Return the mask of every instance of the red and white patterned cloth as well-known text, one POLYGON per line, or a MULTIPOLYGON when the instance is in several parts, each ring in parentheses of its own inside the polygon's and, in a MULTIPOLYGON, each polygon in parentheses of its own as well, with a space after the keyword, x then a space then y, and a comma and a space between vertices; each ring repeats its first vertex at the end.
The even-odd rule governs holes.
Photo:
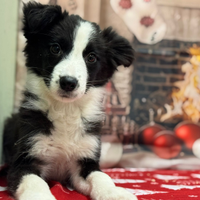
MULTIPOLYGON (((190 171, 168 170, 160 170, 138 169, 108 169, 103 171, 108 174, 113 180, 117 186, 120 186, 125 188, 129 191, 137 196, 139 200, 191 200, 200 199, 200 170, 190 171)), ((57 182, 49 182, 52 194, 59 200, 91 200, 89 198, 63 187, 57 182)), ((5 177, 0 177, 0 200, 13 200, 9 196, 6 190, 6 182, 5 177)))

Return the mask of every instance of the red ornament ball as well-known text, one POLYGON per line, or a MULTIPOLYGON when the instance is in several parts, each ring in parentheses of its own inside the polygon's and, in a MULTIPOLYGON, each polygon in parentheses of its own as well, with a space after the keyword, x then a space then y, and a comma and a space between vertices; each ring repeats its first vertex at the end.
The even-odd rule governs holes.
POLYGON ((174 131, 175 131, 176 136, 182 140, 183 140, 185 144, 188 149, 192 149, 192 147, 195 141, 199 138, 200 138, 200 126, 191 122, 184 122, 177 125, 177 126, 174 131))
POLYGON ((141 128, 139 131, 138 137, 140 145, 141 144, 148 145, 152 145, 152 142, 153 144, 155 134, 163 130, 164 130, 166 129, 162 126, 157 124, 154 124, 150 125, 146 125, 142 127, 141 128))
POLYGON ((180 152, 182 147, 181 146, 181 142, 174 134, 174 132, 168 130, 164 130, 158 133, 154 136, 153 147, 152 149, 155 154, 161 158, 166 159, 170 159, 178 156, 180 152))
POLYGON ((131 0, 122 0, 119 2, 119 6, 120 6, 124 9, 128 9, 132 7, 132 3, 131 0))

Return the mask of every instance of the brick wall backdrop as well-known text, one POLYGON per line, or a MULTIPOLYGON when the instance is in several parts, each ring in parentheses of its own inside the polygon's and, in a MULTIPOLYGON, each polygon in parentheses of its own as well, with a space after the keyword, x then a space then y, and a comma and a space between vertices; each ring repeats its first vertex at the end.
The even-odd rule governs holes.
MULTIPOLYGON (((135 40, 133 44, 136 53, 136 57, 134 63, 134 69, 128 73, 132 73, 131 82, 127 85, 121 85, 122 91, 118 90, 115 84, 119 84, 114 78, 107 86, 106 111, 106 118, 102 132, 105 141, 120 141, 125 144, 134 143, 137 139, 137 133, 140 127, 149 123, 150 121, 150 109, 153 109, 154 113, 154 120, 156 123, 164 125, 167 129, 173 129, 176 124, 180 122, 177 118, 167 122, 161 123, 157 115, 158 110, 164 113, 166 112, 164 105, 171 103, 171 93, 173 89, 178 89, 173 86, 173 83, 184 78, 184 73, 182 73, 181 68, 183 64, 190 60, 190 56, 187 50, 194 45, 200 46, 200 43, 189 42, 185 42, 174 40, 164 40, 154 45, 144 45, 135 40), (129 96, 127 92, 127 98, 132 100, 122 102, 121 98, 121 92, 124 90, 130 91, 129 96), (125 102, 129 102, 127 106, 125 102)), ((123 78, 127 80, 127 77, 123 78)))
MULTIPOLYGON (((155 114, 154 115, 154 120, 158 123, 160 123, 156 117, 159 109, 165 112, 164 104, 166 103, 170 104, 171 100, 170 95, 173 89, 177 89, 173 85, 174 82, 178 81, 183 79, 184 75, 181 70, 182 64, 186 63, 190 59, 190 55, 188 53, 188 49, 194 45, 199 45, 200 43, 188 42, 184 42, 175 40, 164 40, 157 44, 152 46, 148 45, 144 45, 135 40, 134 44, 133 44, 136 51, 136 59, 134 63, 132 96, 130 116, 139 126, 149 123, 149 109, 153 109, 155 114)), ((177 121, 172 121, 168 123, 163 124, 172 128, 179 122, 177 121)))

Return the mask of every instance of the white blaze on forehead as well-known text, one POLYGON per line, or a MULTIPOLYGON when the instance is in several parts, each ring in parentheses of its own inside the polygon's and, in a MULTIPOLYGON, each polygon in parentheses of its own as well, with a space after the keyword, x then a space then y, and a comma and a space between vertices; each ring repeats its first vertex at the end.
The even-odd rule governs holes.
POLYGON ((79 87, 77 92, 84 92, 86 88, 87 79, 88 75, 87 73, 87 69, 83 56, 83 52, 89 42, 91 36, 94 30, 93 25, 89 22, 80 22, 79 26, 75 29, 74 37, 73 41, 70 41, 73 43, 73 47, 70 53, 59 63, 55 66, 52 76, 51 84, 51 88, 55 91, 57 90, 59 86, 56 82, 57 81, 58 81, 61 76, 71 76, 77 79, 79 83, 79 87))
POLYGON ((89 39, 93 31, 92 25, 88 22, 81 22, 80 24, 75 31, 73 44, 73 48, 72 50, 67 57, 63 60, 55 67, 55 71, 57 71, 58 70, 61 76, 64 75, 62 76, 66 75, 76 77, 78 80, 78 76, 86 76, 87 69, 86 66, 83 56, 83 52, 87 45, 89 41, 89 39))
POLYGON ((81 56, 84 49, 85 49, 89 41, 89 39, 94 30, 91 24, 92 23, 86 22, 81 22, 81 23, 76 32, 74 43, 73 51, 72 52, 75 56, 81 53, 81 56))

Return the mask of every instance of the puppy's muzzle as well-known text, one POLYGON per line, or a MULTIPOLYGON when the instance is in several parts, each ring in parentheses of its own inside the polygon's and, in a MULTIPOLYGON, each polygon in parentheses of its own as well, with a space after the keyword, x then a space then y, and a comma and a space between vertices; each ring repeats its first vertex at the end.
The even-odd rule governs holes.
POLYGON ((78 84, 78 80, 76 78, 69 76, 62 76, 64 77, 60 77, 59 84, 60 82, 60 88, 65 91, 67 92, 71 92, 77 88, 78 84))

